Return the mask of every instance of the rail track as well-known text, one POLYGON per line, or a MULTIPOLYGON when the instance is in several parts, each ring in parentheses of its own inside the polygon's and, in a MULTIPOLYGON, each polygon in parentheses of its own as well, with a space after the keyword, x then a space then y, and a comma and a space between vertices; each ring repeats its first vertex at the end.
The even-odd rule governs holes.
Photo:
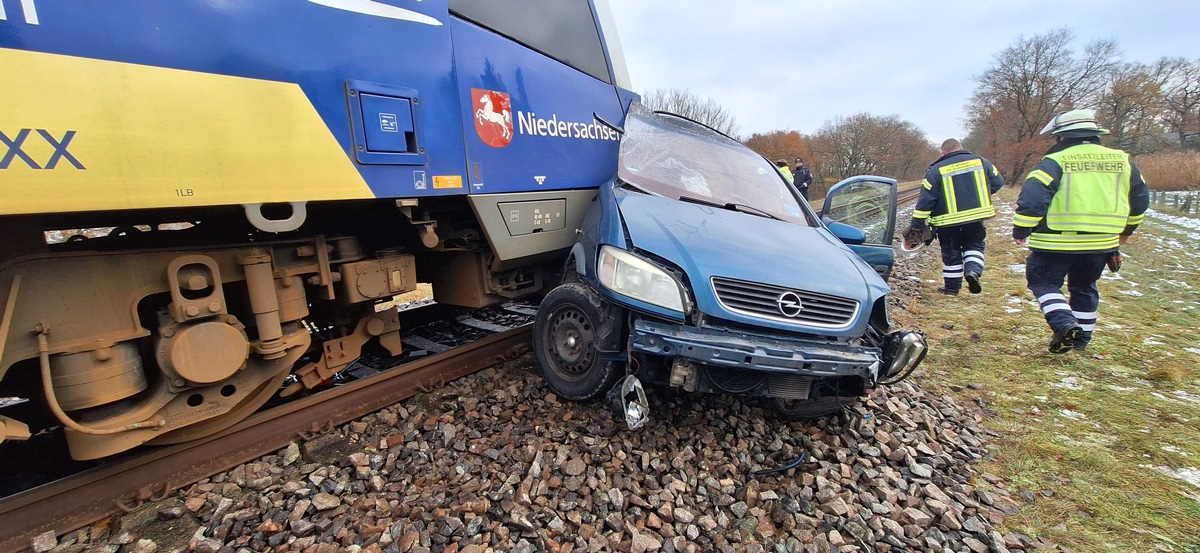
POLYGON ((0 553, 24 551, 35 537, 51 530, 58 536, 123 511, 128 512, 146 502, 163 498, 177 488, 286 447, 291 442, 315 439, 333 428, 450 381, 522 354, 530 347, 533 307, 517 306, 516 326, 512 320, 496 323, 468 312, 432 324, 425 336, 410 333, 405 337, 409 351, 398 365, 375 368, 363 365, 346 370, 359 375, 346 383, 265 409, 224 431, 202 439, 176 445, 147 448, 128 456, 0 499, 0 553), (475 339, 463 345, 448 346, 435 334, 458 334, 457 339, 475 339))
MULTIPOLYGON (((243 463, 276 451, 295 441, 313 440, 336 427, 450 381, 520 355, 530 347, 534 305, 507 305, 507 310, 516 313, 516 319, 493 324, 466 311, 429 308, 429 314, 410 317, 420 322, 419 331, 405 334, 406 353, 402 357, 351 366, 344 384, 267 408, 228 429, 208 437, 183 444, 145 448, 125 457, 0 498, 0 553, 25 551, 36 536, 51 531, 58 536, 123 511, 128 512, 147 502, 162 499, 176 489, 243 463), (447 341, 467 344, 447 345, 447 341)), ((898 195, 898 204, 915 200, 921 191, 918 183, 902 183, 898 195)))

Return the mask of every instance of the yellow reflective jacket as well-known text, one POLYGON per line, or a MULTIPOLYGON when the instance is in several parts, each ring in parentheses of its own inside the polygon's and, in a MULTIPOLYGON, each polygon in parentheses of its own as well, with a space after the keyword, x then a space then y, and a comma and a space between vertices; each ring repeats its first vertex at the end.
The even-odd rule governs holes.
POLYGON ((1030 249, 1068 252, 1111 251, 1119 247, 1119 234, 1130 234, 1142 221, 1148 205, 1148 190, 1137 168, 1123 151, 1105 147, 1093 142, 1081 142, 1046 155, 1031 172, 1023 185, 1014 220, 1014 237, 1028 237, 1030 249))

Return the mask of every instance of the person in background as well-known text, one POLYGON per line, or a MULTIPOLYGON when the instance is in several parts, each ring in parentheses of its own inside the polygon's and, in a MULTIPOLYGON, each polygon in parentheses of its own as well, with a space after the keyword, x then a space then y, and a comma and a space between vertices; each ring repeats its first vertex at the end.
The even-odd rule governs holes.
POLYGON ((1039 302, 1043 315, 1053 334, 1049 343, 1049 351, 1056 354, 1085 349, 1091 340, 1096 326, 1100 296, 1096 284, 1107 264, 1112 271, 1119 268, 1119 246, 1125 243, 1142 221, 1149 204, 1148 188, 1138 168, 1124 151, 1100 145, 1100 136, 1110 133, 1098 125, 1093 109, 1075 109, 1056 115, 1041 132, 1051 132, 1057 142, 1032 170, 1024 182, 1018 199, 1012 234, 1015 244, 1028 246, 1030 250, 1026 263, 1027 286, 1039 302), (1061 293, 1064 276, 1070 295, 1069 300, 1061 293))
POLYGON ((811 172, 805 165, 802 158, 798 157, 795 159, 794 182, 805 200, 809 200, 809 189, 813 181, 813 176, 811 172))
POLYGON ((922 190, 913 211, 910 227, 905 234, 907 242, 911 236, 924 234, 927 225, 932 226, 940 246, 943 265, 943 284, 937 291, 949 295, 957 295, 965 278, 970 293, 977 294, 982 291, 980 279, 984 271, 984 255, 986 231, 983 221, 996 215, 990 197, 1004 185, 1004 179, 989 160, 965 150, 957 139, 949 138, 940 145, 941 157, 930 166, 922 183, 922 190))
POLYGON ((789 184, 793 183, 794 178, 790 168, 785 160, 780 159, 775 161, 775 164, 779 171, 785 178, 789 184))

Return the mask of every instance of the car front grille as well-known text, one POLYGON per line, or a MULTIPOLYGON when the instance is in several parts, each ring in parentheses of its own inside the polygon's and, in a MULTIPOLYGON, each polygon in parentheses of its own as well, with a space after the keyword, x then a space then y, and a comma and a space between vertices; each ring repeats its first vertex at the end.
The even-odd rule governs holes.
POLYGON ((737 313, 784 322, 834 329, 848 327, 856 316, 859 308, 859 302, 849 299, 782 287, 718 277, 713 277, 711 281, 716 297, 723 307, 737 313))

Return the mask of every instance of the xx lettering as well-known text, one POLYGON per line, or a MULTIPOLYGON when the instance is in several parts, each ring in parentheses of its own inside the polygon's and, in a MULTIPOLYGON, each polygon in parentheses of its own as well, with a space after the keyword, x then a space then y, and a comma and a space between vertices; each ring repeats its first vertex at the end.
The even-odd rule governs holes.
POLYGON ((0 130, 0 143, 7 147, 7 151, 0 160, 0 169, 7 169, 14 160, 19 159, 32 169, 55 169, 60 160, 64 160, 77 169, 82 170, 87 168, 67 150, 77 131, 72 130, 66 131, 61 139, 56 138, 44 129, 36 129, 39 136, 54 149, 43 168, 30 155, 23 150, 24 145, 34 129, 21 129, 11 138, 0 130))

